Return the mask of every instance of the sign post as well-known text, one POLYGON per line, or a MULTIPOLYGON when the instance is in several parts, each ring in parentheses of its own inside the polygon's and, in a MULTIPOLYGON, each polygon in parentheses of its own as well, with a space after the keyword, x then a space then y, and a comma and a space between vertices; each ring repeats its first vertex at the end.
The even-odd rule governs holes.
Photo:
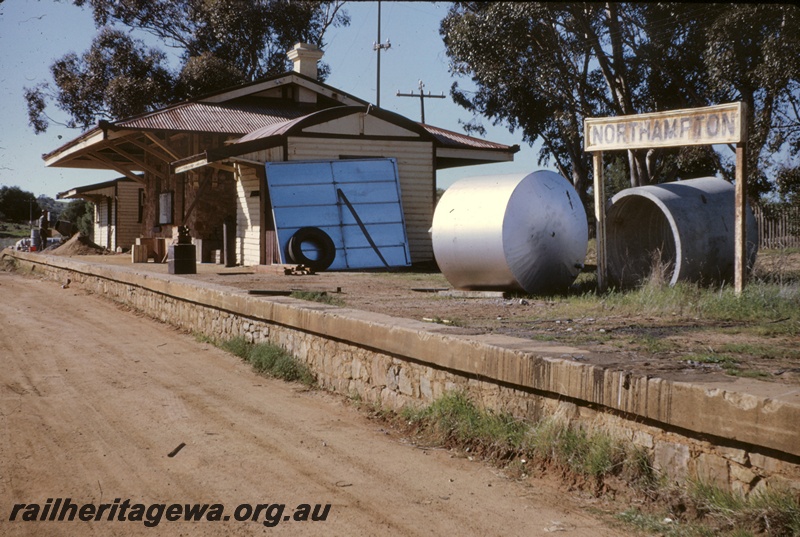
POLYGON ((746 233, 746 165, 746 143, 737 143, 736 150, 735 205, 735 241, 734 278, 735 294, 740 295, 743 291, 747 274, 746 260, 747 258, 746 246, 747 242, 746 233))
POLYGON ((584 119, 584 142, 586 151, 593 153, 595 212, 597 223, 597 279, 599 291, 605 291, 607 283, 605 201, 602 159, 603 151, 685 146, 692 145, 736 144, 735 255, 735 293, 741 294, 746 278, 746 161, 746 106, 742 101, 728 104, 707 107, 618 117, 588 118, 584 119))
POLYGON ((597 283, 600 292, 606 291, 607 265, 606 236, 605 207, 605 193, 604 189, 605 183, 603 171, 603 151, 597 151, 593 153, 594 200, 596 223, 596 233, 597 283))

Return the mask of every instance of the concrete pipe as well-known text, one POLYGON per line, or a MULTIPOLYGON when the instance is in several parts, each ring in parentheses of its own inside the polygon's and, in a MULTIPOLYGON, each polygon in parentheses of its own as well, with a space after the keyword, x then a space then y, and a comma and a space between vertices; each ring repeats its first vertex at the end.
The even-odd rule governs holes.
POLYGON ((585 211, 573 185, 560 175, 549 171, 538 171, 531 173, 467 178, 458 181, 445 191, 435 210, 432 229, 432 240, 435 258, 442 273, 456 289, 519 291, 535 294, 561 291, 569 287, 581 271, 588 246, 588 225, 585 211))
MULTIPOLYGON (((626 189, 614 196, 607 207, 607 259, 609 282, 620 287, 629 287, 641 284, 658 270, 658 276, 673 285, 679 281, 706 283, 719 283, 733 280, 735 245, 735 187, 723 179, 709 177, 626 189)), ((753 214, 748 205, 746 212, 747 264, 752 268, 757 254, 757 225, 753 214)))

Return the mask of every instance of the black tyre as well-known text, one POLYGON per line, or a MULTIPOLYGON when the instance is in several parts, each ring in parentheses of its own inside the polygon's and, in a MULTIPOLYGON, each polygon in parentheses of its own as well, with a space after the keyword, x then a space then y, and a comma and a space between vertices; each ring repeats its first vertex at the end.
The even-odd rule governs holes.
POLYGON ((330 236, 321 229, 314 227, 305 227, 298 230, 290 239, 287 245, 287 258, 292 263, 304 265, 317 272, 326 270, 334 261, 336 253, 336 248, 334 243, 330 236), (308 258, 302 250, 304 244, 311 244, 319 252, 315 259, 308 258))

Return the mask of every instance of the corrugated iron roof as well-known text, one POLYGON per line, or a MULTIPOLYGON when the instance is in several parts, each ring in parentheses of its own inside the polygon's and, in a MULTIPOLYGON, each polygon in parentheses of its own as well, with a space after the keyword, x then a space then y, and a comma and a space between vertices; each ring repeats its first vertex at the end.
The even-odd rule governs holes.
POLYGON ((266 138, 283 134, 302 119, 307 116, 301 116, 262 127, 249 132, 236 141, 237 143, 244 142, 266 138))
POLYGON ((509 146, 502 144, 480 139, 429 125, 421 124, 423 128, 435 137, 442 147, 480 149, 493 149, 507 151, 515 146, 509 146))
MULTIPOLYGON (((307 120, 312 122, 323 117, 317 114, 325 110, 324 116, 341 114, 342 108, 363 107, 369 111, 367 103, 355 105, 345 103, 356 99, 310 79, 303 83, 318 85, 323 98, 319 104, 299 103, 286 99, 259 96, 259 92, 272 91, 278 86, 294 84, 306 78, 296 73, 287 73, 281 77, 226 90, 219 94, 180 103, 151 112, 111 122, 103 121, 95 128, 43 157, 49 165, 102 168, 105 161, 85 157, 92 152, 106 152, 105 157, 115 159, 120 154, 110 149, 107 131, 159 131, 213 133, 242 137, 239 144, 258 145, 260 139, 278 137, 303 126, 307 120), (341 100, 337 95, 348 97, 341 100)), ((374 109, 371 113, 386 116, 389 121, 399 124, 423 137, 432 139, 438 147, 449 149, 463 149, 515 154, 519 147, 495 143, 416 122, 386 110, 374 109)), ((205 148, 206 153, 222 156, 230 154, 230 146, 216 148, 205 148)))
POLYGON ((233 134, 245 134, 261 128, 304 116, 318 109, 315 105, 301 104, 268 99, 244 98, 224 103, 188 102, 113 123, 113 127, 123 129, 137 129, 206 132, 233 134))
MULTIPOLYGON (((463 149, 485 149, 503 151, 516 151, 514 147, 509 146, 480 139, 432 126, 414 122, 419 127, 432 136, 440 147, 463 149)), ((294 118, 272 124, 252 131, 240 138, 237 142, 244 142, 267 138, 288 133, 295 126, 312 117, 308 116, 294 118)), ((383 111, 383 113, 396 118, 401 118, 405 121, 410 121, 396 114, 383 111)), ((344 113, 357 107, 336 108, 344 113)), ((319 112, 327 115, 331 112, 319 112)), ((372 113, 382 113, 376 110, 372 113)))

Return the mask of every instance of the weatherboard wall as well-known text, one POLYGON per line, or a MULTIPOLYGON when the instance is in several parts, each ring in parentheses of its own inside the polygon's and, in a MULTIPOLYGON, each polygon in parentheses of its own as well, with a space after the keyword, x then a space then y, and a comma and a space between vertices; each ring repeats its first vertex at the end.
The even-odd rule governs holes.
POLYGON ((105 248, 111 249, 115 248, 113 237, 114 237, 115 226, 113 225, 114 219, 114 197, 104 197, 95 202, 95 212, 94 235, 93 240, 96 244, 105 248), (108 200, 112 200, 111 204, 108 200))
POLYGON ((259 196, 254 194, 260 192, 260 183, 255 169, 248 166, 239 166, 237 176, 237 215, 236 232, 237 242, 236 257, 242 265, 258 265, 260 260, 260 201, 259 196))
MULTIPOLYGON (((261 168, 256 169, 255 165, 236 165, 236 205, 236 237, 237 245, 236 254, 237 262, 242 265, 249 266, 260 264, 261 238, 261 205, 260 201, 262 197, 261 189, 266 186, 261 183, 259 176, 261 168)), ((248 161, 254 162, 283 161, 283 151, 281 147, 277 147, 242 156, 248 161)))
POLYGON ((119 181, 117 184, 117 214, 116 221, 117 223, 115 247, 121 247, 129 250, 137 238, 141 236, 141 223, 139 219, 139 193, 142 188, 140 183, 125 181, 119 181))

